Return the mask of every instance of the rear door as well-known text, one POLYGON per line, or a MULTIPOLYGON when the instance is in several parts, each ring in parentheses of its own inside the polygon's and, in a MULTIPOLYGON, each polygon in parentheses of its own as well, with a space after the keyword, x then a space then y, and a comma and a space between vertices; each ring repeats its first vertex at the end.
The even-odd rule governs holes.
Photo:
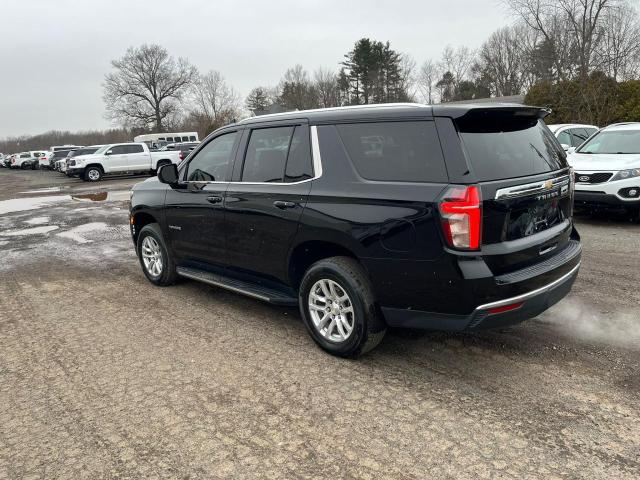
POLYGON ((556 139, 540 119, 532 115, 523 115, 516 110, 476 113, 472 112, 455 120, 471 170, 481 188, 483 215, 482 238, 483 252, 488 254, 485 259, 495 274, 526 267, 558 252, 568 243, 572 228, 572 191, 566 156, 556 139))
POLYGON ((285 280, 288 250, 294 236, 311 187, 313 169, 308 124, 302 123, 253 128, 249 130, 243 151, 234 169, 234 180, 227 191, 226 200, 227 247, 229 266, 240 272, 248 272, 266 279, 285 280))
POLYGON ((150 154, 146 151, 142 145, 138 144, 126 145, 126 155, 127 163, 129 170, 134 171, 149 170, 151 167, 151 163, 150 154))

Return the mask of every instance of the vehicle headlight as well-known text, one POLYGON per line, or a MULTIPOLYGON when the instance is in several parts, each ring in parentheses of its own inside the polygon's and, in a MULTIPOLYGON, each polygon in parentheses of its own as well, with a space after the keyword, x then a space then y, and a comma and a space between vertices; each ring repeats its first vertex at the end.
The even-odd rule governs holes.
POLYGON ((615 174, 611 181, 622 180, 635 177, 639 177, 640 175, 640 168, 634 168, 636 169, 632 169, 622 170, 615 174))

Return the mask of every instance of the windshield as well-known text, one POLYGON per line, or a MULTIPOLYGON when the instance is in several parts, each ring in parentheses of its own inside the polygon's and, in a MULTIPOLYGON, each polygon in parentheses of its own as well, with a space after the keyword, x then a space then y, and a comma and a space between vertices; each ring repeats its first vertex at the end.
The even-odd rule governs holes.
POLYGON ((103 154, 105 151, 109 149, 110 145, 105 145, 96 150, 94 153, 97 155, 103 154))
POLYGON ((595 154, 640 154, 640 130, 619 130, 615 131, 602 131, 597 134, 577 150, 578 153, 595 154))

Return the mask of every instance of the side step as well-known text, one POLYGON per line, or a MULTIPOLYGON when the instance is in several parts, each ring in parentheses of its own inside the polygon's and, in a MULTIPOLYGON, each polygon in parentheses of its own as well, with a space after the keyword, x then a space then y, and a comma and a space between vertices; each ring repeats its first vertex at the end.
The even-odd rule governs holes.
POLYGON ((298 300, 274 289, 248 282, 194 268, 178 267, 176 269, 177 274, 183 277, 198 281, 222 288, 277 305, 288 306, 298 306, 298 300))

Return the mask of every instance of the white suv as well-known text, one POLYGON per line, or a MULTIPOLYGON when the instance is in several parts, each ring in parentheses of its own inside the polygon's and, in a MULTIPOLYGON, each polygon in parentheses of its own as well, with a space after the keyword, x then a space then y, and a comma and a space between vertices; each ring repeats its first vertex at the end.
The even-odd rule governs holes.
POLYGON ((585 142, 588 138, 599 130, 599 127, 593 125, 581 124, 553 124, 547 126, 549 128, 562 146, 565 151, 571 152, 585 142))
POLYGON ((602 129, 568 157, 569 164, 575 169, 575 205, 607 206, 624 206, 638 219, 640 214, 640 122, 611 125, 602 129))

